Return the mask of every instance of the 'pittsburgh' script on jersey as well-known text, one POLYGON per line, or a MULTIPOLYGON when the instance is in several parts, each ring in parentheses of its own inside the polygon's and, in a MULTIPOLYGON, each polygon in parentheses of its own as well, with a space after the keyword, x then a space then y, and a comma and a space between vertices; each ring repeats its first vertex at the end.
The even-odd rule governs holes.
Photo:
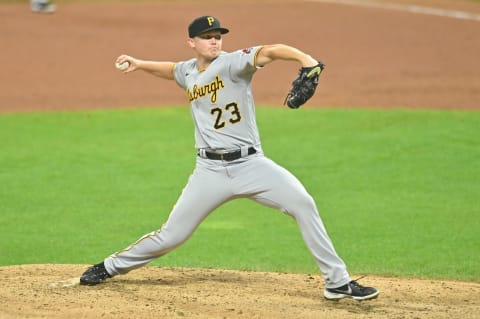
POLYGON ((217 91, 220 89, 224 88, 224 83, 218 75, 217 75, 215 79, 215 80, 208 84, 201 86, 194 85, 191 92, 190 88, 187 88, 187 92, 190 103, 191 102, 197 99, 206 95, 207 94, 211 94, 211 102, 215 104, 217 97, 217 91))

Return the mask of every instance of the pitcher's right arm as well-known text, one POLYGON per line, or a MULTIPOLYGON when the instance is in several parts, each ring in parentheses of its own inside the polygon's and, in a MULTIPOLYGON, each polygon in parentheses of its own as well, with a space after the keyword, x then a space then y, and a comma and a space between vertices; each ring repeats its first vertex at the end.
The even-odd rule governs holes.
POLYGON ((123 63, 127 61, 129 62, 129 67, 125 70, 121 72, 126 73, 132 72, 138 70, 142 70, 153 75, 166 79, 170 80, 174 80, 173 70, 175 66, 175 62, 159 61, 150 61, 138 59, 128 55, 122 55, 119 56, 116 60, 117 63, 123 63))

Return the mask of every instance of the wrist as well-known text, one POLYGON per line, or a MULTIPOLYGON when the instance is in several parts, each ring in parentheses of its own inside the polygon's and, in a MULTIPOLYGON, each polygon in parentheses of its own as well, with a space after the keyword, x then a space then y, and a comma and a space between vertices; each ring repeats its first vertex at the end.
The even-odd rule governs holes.
POLYGON ((309 55, 308 54, 301 60, 302 67, 312 67, 317 65, 318 63, 318 61, 309 55))

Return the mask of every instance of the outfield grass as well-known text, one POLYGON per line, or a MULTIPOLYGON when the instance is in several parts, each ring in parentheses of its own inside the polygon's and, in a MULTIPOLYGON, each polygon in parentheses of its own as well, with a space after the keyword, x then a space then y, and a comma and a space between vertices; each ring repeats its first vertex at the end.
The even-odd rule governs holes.
MULTIPOLYGON (((479 233, 480 157, 480 112, 385 110, 349 110, 258 108, 258 120, 264 149, 270 157, 297 175, 317 201, 323 219, 338 251, 353 273, 471 280, 480 281, 479 233)), ((193 131, 189 110, 185 108, 9 114, 0 115, 0 265, 32 263, 93 263, 126 246, 145 233, 159 228, 166 219, 194 166, 193 131)), ((298 272, 318 272, 304 244, 294 221, 285 215, 247 200, 239 200, 226 204, 210 216, 186 244, 152 264, 163 265, 298 272)))

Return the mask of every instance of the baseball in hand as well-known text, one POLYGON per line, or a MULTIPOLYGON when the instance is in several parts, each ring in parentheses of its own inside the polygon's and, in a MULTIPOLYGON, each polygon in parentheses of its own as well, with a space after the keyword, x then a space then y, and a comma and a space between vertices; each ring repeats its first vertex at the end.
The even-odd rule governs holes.
POLYGON ((130 65, 131 64, 127 61, 126 61, 122 63, 116 62, 115 64, 116 68, 121 71, 125 71, 130 65))

